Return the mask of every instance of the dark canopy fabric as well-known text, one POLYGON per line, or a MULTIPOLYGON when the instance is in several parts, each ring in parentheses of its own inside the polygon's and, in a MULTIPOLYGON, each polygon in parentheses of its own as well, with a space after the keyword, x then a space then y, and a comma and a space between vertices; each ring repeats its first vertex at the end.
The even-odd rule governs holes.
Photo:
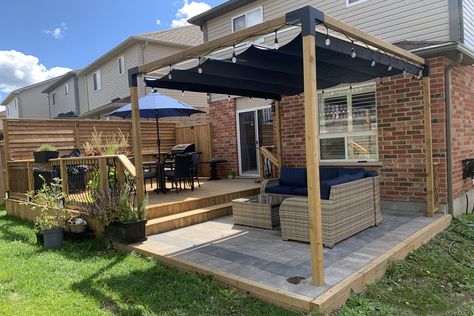
MULTIPOLYGON (((303 74, 302 45, 302 37, 299 35, 278 50, 256 45, 252 45, 237 56, 237 62, 233 63, 231 59, 218 60, 214 59, 208 59, 201 63, 202 73, 198 73, 198 66, 185 70, 171 69, 171 80, 168 75, 159 79, 150 77, 145 78, 146 86, 150 87, 223 94, 273 99, 280 100, 282 96, 288 96, 302 93, 304 89, 303 74)), ((326 36, 320 35, 316 36, 317 84, 319 89, 326 89, 337 85, 361 82, 381 77, 391 76, 400 74, 404 71, 416 75, 420 73, 421 67, 411 64, 393 56, 361 46, 330 36, 330 45, 325 44, 326 36), (356 54, 356 58, 351 58, 352 49, 356 54)))

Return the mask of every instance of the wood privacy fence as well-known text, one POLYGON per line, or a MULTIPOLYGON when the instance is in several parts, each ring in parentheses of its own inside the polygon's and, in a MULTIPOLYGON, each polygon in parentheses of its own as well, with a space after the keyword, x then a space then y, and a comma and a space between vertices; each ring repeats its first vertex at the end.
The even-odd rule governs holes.
MULTIPOLYGON (((194 126, 180 127, 176 128, 176 143, 194 143, 196 147, 196 151, 201 152, 201 161, 208 161, 212 158, 211 145, 211 132, 209 124, 203 124, 194 126)), ((209 165, 200 165, 199 170, 199 174, 203 176, 210 176, 209 165)))

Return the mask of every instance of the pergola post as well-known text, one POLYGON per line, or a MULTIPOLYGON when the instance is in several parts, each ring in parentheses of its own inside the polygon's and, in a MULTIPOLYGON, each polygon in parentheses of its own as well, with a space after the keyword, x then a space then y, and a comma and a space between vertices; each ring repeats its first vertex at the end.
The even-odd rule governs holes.
POLYGON ((423 79, 423 92, 424 114, 424 121, 425 151, 426 175, 426 195, 427 205, 426 216, 431 217, 434 215, 434 178, 432 152, 432 135, 431 118, 430 85, 430 77, 426 75, 423 79))
POLYGON ((143 167, 143 161, 141 141, 140 142, 141 137, 140 120, 138 98, 138 67, 128 69, 131 102, 132 122, 132 127, 133 149, 135 160, 136 178, 135 176, 136 184, 136 198, 137 206, 140 207, 143 202, 144 198, 144 194, 143 167))

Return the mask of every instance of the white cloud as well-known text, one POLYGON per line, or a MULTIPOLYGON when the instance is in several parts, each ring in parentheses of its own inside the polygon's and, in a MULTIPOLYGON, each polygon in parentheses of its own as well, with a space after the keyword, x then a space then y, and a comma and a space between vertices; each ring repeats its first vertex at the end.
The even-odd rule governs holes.
POLYGON ((210 9, 211 6, 204 2, 199 2, 184 0, 184 4, 177 12, 174 19, 171 24, 172 27, 178 27, 188 25, 187 20, 190 18, 210 9))
POLYGON ((156 19, 156 23, 157 25, 161 25, 161 20, 160 19, 156 19))
POLYGON ((8 51, 0 51, 0 92, 5 93, 9 93, 14 90, 25 86, 46 80, 63 74, 71 70, 71 69, 63 67, 55 67, 47 69, 44 65, 40 63, 37 57, 30 55, 26 55, 20 52, 13 50, 8 51))
POLYGON ((65 33, 68 29, 66 25, 66 23, 62 22, 59 26, 51 30, 43 30, 43 33, 50 35, 54 38, 56 39, 60 39, 63 38, 65 33))

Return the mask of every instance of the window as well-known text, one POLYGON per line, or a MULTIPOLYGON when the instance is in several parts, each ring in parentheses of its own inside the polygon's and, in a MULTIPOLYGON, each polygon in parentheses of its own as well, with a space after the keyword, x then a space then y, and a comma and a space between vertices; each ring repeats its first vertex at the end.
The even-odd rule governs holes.
POLYGON ((233 32, 235 32, 254 25, 261 23, 263 20, 262 7, 261 7, 254 9, 243 14, 232 18, 232 28, 233 32))
POLYGON ((52 105, 55 106, 56 104, 56 91, 52 92, 52 105))
POLYGON ((98 72, 93 73, 92 78, 93 76, 93 90, 96 91, 101 90, 101 77, 100 70, 96 71, 98 72))
POLYGON ((346 0, 346 7, 348 7, 364 2, 368 0, 346 0))
POLYGON ((68 95, 69 93, 69 86, 67 82, 64 87, 65 93, 65 95, 68 95))
POLYGON ((125 63, 124 56, 122 56, 118 58, 118 72, 119 74, 123 74, 125 70, 125 63))
POLYGON ((320 130, 320 144, 321 160, 348 160, 352 161, 371 160, 377 160, 377 130, 375 85, 366 85, 357 87, 321 92, 319 94, 320 130))

